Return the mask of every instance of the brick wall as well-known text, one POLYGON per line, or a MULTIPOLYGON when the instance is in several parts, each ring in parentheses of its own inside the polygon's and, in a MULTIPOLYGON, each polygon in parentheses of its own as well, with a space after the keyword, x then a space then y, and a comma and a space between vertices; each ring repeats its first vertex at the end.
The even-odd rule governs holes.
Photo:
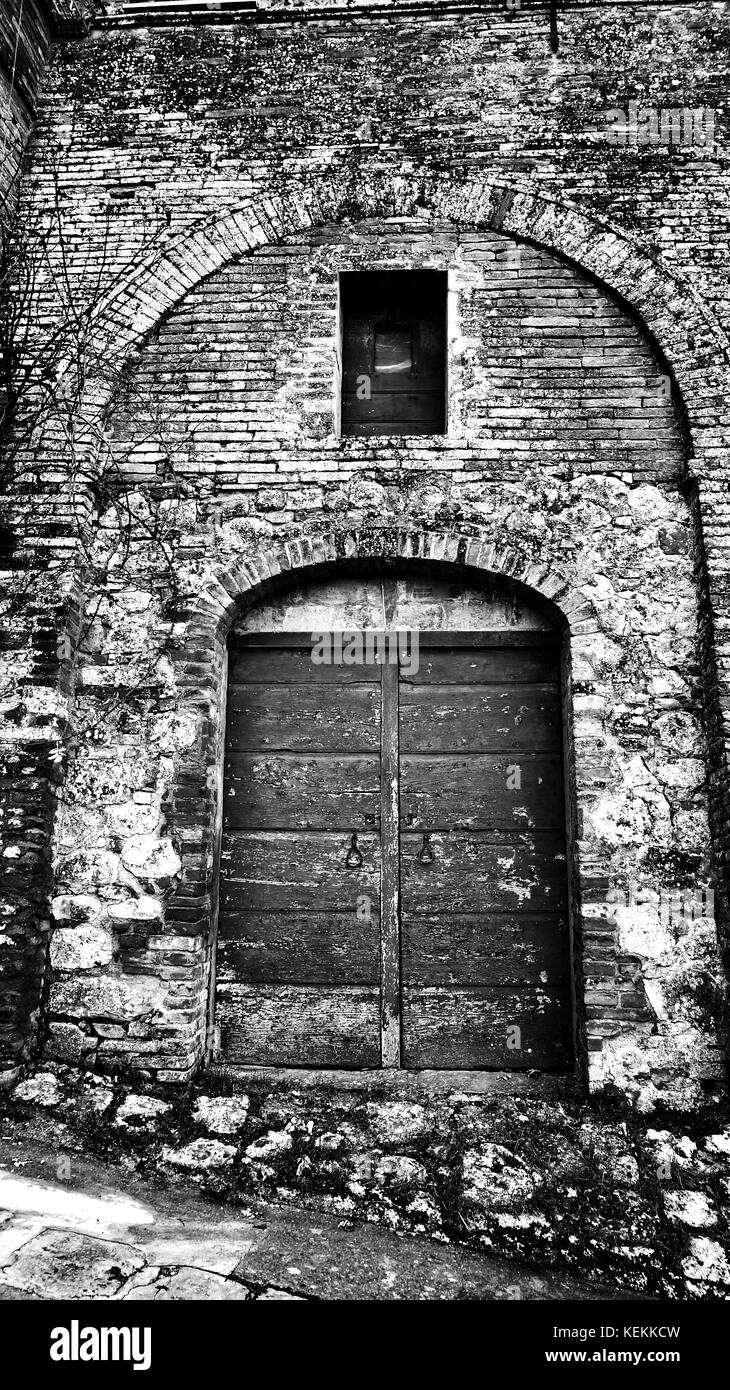
MULTIPOLYGON (((296 486, 304 509, 329 506, 322 485, 347 482, 367 462, 395 471, 407 464, 465 474, 461 488, 489 474, 505 481, 520 481, 526 464, 539 459, 541 467, 675 481, 683 465, 682 448, 670 384, 636 325, 585 276, 538 249, 494 234, 460 233, 449 227, 380 221, 345 230, 323 228, 297 244, 263 249, 203 282, 160 327, 136 368, 129 390, 130 420, 121 408, 113 422, 120 466, 136 483, 158 478, 162 453, 172 451, 176 468, 215 490, 254 495, 257 485, 277 481, 296 486), (336 433, 338 272, 407 267, 449 271, 448 435, 410 441, 407 452, 371 440, 339 439, 336 433), (153 410, 165 416, 157 433, 152 428, 153 410)), ((266 509, 294 514, 291 493, 283 506, 266 509)))
POLYGON ((719 907, 728 859, 725 624, 723 397, 728 250, 724 233, 727 17, 711 5, 652 7, 623 4, 560 12, 558 54, 551 52, 545 5, 409 14, 397 3, 347 16, 334 4, 284 17, 253 6, 205 25, 101 13, 91 37, 58 46, 36 132, 28 200, 48 203, 50 155, 60 162, 72 281, 105 255, 105 275, 119 274, 104 340, 114 364, 135 348, 125 390, 108 423, 117 497, 102 496, 101 549, 119 524, 120 498, 134 526, 120 578, 87 598, 83 648, 75 666, 72 759, 57 836, 56 918, 61 930, 50 979, 51 1054, 132 1059, 164 1074, 184 1074, 202 1055, 214 867, 214 766, 221 740, 220 681, 233 591, 266 592, 270 571, 386 554, 479 555, 473 567, 517 576, 572 614, 577 839, 592 1081, 612 1080, 650 1103, 658 1089, 690 1100, 717 1081, 717 961, 707 921, 676 937, 666 934, 650 897, 662 884, 697 884, 709 847, 706 743, 719 907), (372 264, 447 267, 450 275, 449 437, 417 442, 338 440, 333 429, 337 270, 372 264), (715 148, 610 143, 606 110, 645 106, 713 109, 715 148), (606 890, 635 883, 647 901, 611 902, 606 890), (481 170, 494 181, 484 194, 475 192, 481 170))

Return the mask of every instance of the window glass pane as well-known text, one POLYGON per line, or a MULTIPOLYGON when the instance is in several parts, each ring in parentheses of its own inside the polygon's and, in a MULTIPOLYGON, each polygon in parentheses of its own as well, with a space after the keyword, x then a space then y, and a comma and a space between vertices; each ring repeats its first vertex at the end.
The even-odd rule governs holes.
POLYGON ((380 373, 390 373, 410 371, 412 367, 412 334, 410 326, 396 327, 376 327, 374 346, 374 371, 380 373))

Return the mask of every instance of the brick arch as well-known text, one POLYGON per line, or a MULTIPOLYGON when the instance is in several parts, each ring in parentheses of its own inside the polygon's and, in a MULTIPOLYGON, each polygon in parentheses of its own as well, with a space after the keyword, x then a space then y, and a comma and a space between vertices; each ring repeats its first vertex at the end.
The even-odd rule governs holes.
POLYGON ((595 623, 594 611, 586 599, 574 590, 570 577, 551 563, 539 564, 514 546, 501 546, 483 536, 449 531, 418 531, 368 528, 359 530, 337 530, 288 540, 266 548, 252 558, 240 561, 208 578, 190 613, 191 628, 197 628, 202 615, 206 621, 218 610, 217 622, 225 628, 251 603, 256 603, 268 587, 278 579, 297 572, 304 581, 322 567, 341 566, 360 560, 388 560, 462 565, 479 573, 474 578, 484 578, 487 574, 539 595, 570 628, 585 622, 595 623))
MULTIPOLYGON (((182 1026, 170 1049, 190 1059, 190 1070, 202 1060, 214 985, 217 913, 216 874, 219 846, 219 787, 209 768, 222 766, 226 718, 223 679, 228 634, 236 618, 288 582, 312 582, 330 573, 344 576, 359 563, 387 560, 408 567, 453 565, 467 582, 499 581, 538 604, 568 634, 573 649, 601 630, 592 605, 565 571, 557 569, 549 560, 537 561, 514 545, 503 546, 483 534, 467 534, 452 530, 414 531, 370 527, 299 536, 262 549, 215 572, 206 581, 189 612, 185 638, 176 658, 177 684, 181 707, 201 711, 197 743, 180 756, 166 819, 166 832, 181 850, 182 872, 175 895, 167 902, 164 929, 170 940, 169 962, 172 967, 179 958, 181 935, 198 939, 202 994, 196 1019, 182 1026)), ((162 951, 158 961, 165 966, 168 952, 162 951)))
MULTIPOLYGON (((421 177, 378 178, 355 187, 334 175, 315 178, 308 190, 248 200, 237 207, 206 217, 138 263, 100 306, 98 323, 100 356, 120 367, 157 324, 205 278, 258 248, 288 240, 322 224, 359 221, 378 216, 441 218, 457 226, 488 228, 535 244, 573 263, 618 297, 638 320, 674 376, 691 425, 695 455, 702 452, 702 433, 716 426, 718 400, 730 394, 730 341, 714 314, 694 288, 691 281, 615 223, 514 179, 507 185, 480 176, 460 183, 421 177)), ((107 404, 97 382, 89 403, 92 415, 107 404)))

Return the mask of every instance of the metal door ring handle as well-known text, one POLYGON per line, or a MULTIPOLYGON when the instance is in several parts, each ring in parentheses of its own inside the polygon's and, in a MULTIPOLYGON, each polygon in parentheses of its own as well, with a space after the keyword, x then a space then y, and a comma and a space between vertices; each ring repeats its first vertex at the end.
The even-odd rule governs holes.
POLYGON ((351 836, 350 845, 346 856, 345 863, 346 867, 353 868, 358 868, 362 866, 363 862, 363 856, 357 845, 357 833, 353 832, 351 836))
POLYGON ((418 861, 423 864, 429 864, 434 862, 435 858, 434 852, 430 842, 430 833, 424 833, 422 846, 417 856, 418 861))

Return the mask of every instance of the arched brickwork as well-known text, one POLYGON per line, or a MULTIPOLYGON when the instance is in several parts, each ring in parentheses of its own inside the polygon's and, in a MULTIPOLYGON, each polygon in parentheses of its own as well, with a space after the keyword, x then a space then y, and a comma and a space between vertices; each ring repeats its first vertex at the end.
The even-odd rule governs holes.
MULTIPOLYGON (((674 375, 687 412, 692 441, 692 467, 699 490, 722 463, 716 430, 728 372, 728 345, 718 325, 687 281, 615 226, 584 215, 580 210, 516 184, 508 188, 481 178, 460 186, 386 179, 371 185, 367 198, 331 180, 316 180, 310 192, 249 204, 198 225, 138 267, 108 302, 98 328, 112 365, 118 368, 155 325, 199 282, 259 246, 294 238, 306 229, 328 223, 384 215, 443 219, 458 225, 487 228, 530 241, 572 261, 598 279, 639 317, 674 375)), ((298 540, 248 559, 236 570, 211 578, 190 618, 186 653, 179 667, 179 685, 190 705, 206 711, 200 743, 181 772, 169 812, 169 826, 184 851, 185 870, 180 888, 168 905, 166 930, 178 945, 181 938, 209 941, 214 907, 211 897, 215 851, 215 799, 210 777, 220 752, 220 692, 225 630, 243 605, 294 567, 308 573, 364 555, 451 562, 493 575, 509 576, 552 601, 568 622, 573 645, 596 629, 593 617, 567 581, 511 552, 499 553, 483 539, 442 533, 419 537, 382 531, 359 536, 344 532, 298 540), (184 821, 194 805, 195 825, 184 821)), ((172 1066, 193 1066, 201 1056, 206 1028, 200 1007, 180 1011, 170 1019, 172 1066)), ((721 687, 713 672, 706 686, 712 692, 711 741, 715 745, 718 805, 728 781, 722 740, 721 687)), ((716 605, 716 584, 710 571, 704 593, 707 623, 712 626, 716 605)), ((97 382, 84 417, 102 416, 108 403, 97 382)), ((203 977, 210 967, 196 956, 203 977)), ((716 838, 722 838, 722 826, 716 818, 716 838)))
POLYGON ((328 222, 357 221, 376 216, 393 216, 444 219, 460 227, 487 228, 530 241, 576 263, 620 298, 641 321, 673 372, 691 424, 695 457, 701 453, 703 432, 717 424, 718 393, 730 379, 730 343, 713 314, 686 278, 609 220, 589 215, 567 202, 513 182, 509 187, 479 176, 463 185, 417 178, 369 181, 367 193, 332 178, 315 178, 307 192, 249 201, 214 218, 208 218, 139 263, 102 306, 99 318, 100 344, 120 362, 195 285, 227 264, 261 246, 281 241, 328 222))

